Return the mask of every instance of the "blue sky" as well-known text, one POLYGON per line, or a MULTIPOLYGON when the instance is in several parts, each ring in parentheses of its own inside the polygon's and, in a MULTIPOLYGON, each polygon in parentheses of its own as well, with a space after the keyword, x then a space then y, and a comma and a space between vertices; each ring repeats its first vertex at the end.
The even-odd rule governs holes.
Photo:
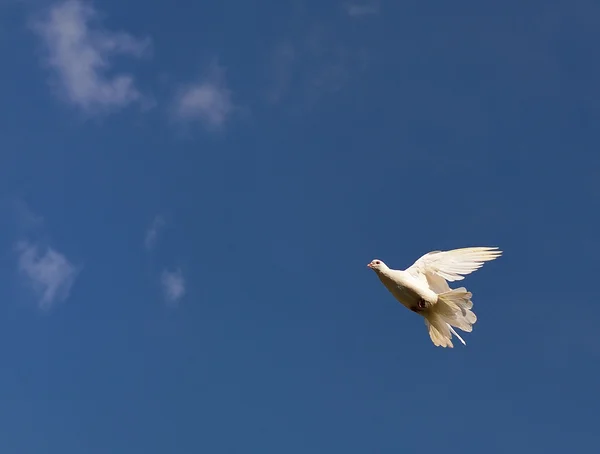
POLYGON ((596 426, 600 369, 599 307, 592 283, 598 278, 600 177, 599 137, 600 5, 591 1, 475 2, 310 1, 82 1, 2 0, 0 7, 0 140, 0 354, 0 450, 12 454, 189 453, 396 453, 400 452, 535 453, 591 452, 600 441, 596 426), (433 347, 422 320, 395 302, 366 264, 376 256, 395 268, 405 268, 427 251, 472 246, 499 246, 505 254, 462 281, 473 293, 478 323, 453 350, 433 347))

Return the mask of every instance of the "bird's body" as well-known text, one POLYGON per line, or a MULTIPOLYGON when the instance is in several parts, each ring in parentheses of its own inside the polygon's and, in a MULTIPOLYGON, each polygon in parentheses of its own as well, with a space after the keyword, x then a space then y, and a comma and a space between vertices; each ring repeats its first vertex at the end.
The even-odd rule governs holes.
POLYGON ((424 285, 407 272, 400 270, 394 270, 387 268, 378 273, 378 277, 384 285, 400 303, 409 309, 413 310, 422 301, 431 305, 435 304, 438 298, 437 294, 431 290, 428 286, 424 285))
POLYGON ((484 262, 493 260, 502 254, 497 248, 481 247, 472 247, 445 251, 434 251, 424 255, 406 270, 396 270, 390 268, 380 260, 375 259, 368 266, 375 271, 383 284, 402 305, 424 317, 432 341, 436 346, 453 347, 451 339, 453 333, 464 344, 464 340, 457 334, 453 326, 469 333, 477 319, 472 310, 471 293, 464 288, 450 289, 448 282, 464 279, 464 275, 469 274, 482 266, 484 262))

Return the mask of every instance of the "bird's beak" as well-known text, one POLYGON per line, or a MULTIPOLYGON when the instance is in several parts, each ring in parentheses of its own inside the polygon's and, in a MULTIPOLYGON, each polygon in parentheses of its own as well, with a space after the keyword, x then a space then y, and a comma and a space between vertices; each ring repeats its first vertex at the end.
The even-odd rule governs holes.
POLYGON ((367 263, 367 267, 369 268, 372 268, 372 266, 370 262, 368 265, 367 263))

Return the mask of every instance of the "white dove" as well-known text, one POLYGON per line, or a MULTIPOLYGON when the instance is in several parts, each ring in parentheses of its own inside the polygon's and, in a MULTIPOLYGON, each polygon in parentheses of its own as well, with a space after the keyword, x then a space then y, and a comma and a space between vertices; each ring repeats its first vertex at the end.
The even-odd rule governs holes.
POLYGON ((496 247, 470 247, 445 251, 432 251, 419 258, 412 266, 405 270, 390 269, 384 262, 378 259, 372 260, 367 266, 375 271, 380 280, 398 301, 412 311, 424 317, 433 345, 453 348, 452 333, 466 346, 466 342, 455 332, 454 327, 470 333, 477 318, 472 311, 473 304, 471 300, 472 294, 463 287, 451 290, 447 282, 462 280, 467 275, 483 266, 484 262, 494 260, 503 253, 496 247))

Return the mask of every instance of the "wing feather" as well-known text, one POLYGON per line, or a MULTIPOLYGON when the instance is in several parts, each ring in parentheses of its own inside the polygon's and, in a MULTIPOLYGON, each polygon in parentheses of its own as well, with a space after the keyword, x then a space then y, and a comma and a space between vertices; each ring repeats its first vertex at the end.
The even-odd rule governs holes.
POLYGON ((493 260, 499 257, 503 253, 496 247, 469 247, 445 251, 434 251, 426 254, 421 257, 410 267, 406 271, 418 278, 426 277, 430 282, 436 280, 432 275, 437 275, 450 282, 464 279, 465 276, 482 267, 485 262, 493 260))

